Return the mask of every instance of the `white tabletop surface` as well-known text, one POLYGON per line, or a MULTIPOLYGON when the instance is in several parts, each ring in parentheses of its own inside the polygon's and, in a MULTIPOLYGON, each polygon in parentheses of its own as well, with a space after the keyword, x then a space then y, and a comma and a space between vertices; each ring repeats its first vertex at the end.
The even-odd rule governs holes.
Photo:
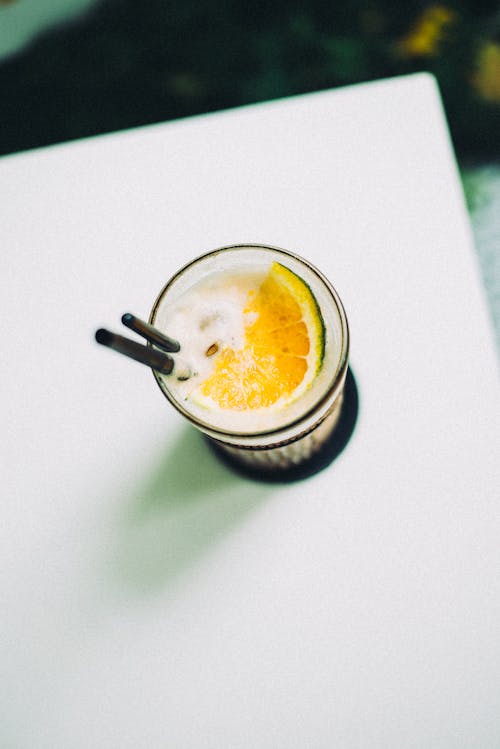
POLYGON ((15 155, 0 160, 2 314, 2 516, 0 524, 0 746, 10 749, 202 749, 497 749, 500 744, 500 525, 499 394, 496 352, 461 189, 437 90, 431 76, 418 75, 259 105, 15 155), (307 257, 330 277, 345 303, 352 331, 352 366, 361 394, 358 424, 348 447, 330 467, 302 482, 274 485, 244 479, 219 464, 202 439, 165 402, 148 369, 94 344, 93 331, 102 325, 117 330, 123 311, 145 317, 165 280, 184 262, 219 245, 256 241, 284 247, 307 257))

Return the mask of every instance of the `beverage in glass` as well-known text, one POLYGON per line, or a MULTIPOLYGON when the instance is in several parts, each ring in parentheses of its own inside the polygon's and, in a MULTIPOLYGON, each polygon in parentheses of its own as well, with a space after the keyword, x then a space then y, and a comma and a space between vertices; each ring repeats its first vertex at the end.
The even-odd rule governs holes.
POLYGON ((256 244, 240 244, 216 249, 197 258, 178 271, 163 287, 152 308, 149 323, 180 341, 182 362, 171 375, 154 374, 161 391, 177 410, 236 462, 261 471, 281 471, 306 462, 322 448, 336 427, 341 413, 348 362, 349 338, 347 318, 339 295, 323 274, 306 260, 288 250, 256 244))

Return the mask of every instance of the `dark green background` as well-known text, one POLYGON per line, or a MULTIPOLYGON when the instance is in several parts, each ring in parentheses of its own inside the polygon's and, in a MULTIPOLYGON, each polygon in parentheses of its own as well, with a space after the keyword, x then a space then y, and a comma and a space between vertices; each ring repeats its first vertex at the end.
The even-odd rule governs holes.
POLYGON ((500 122, 500 103, 484 100, 471 83, 479 48, 488 40, 500 41, 499 3, 488 0, 455 1, 445 5, 457 15, 433 55, 404 58, 396 52, 398 41, 413 28, 426 9, 440 3, 357 0, 297 2, 254 2, 203 0, 102 0, 80 19, 44 33, 19 54, 0 64, 1 117, 0 150, 3 154, 95 134, 270 99, 421 70, 431 70, 439 81, 455 146, 461 159, 489 159, 498 157, 500 122))

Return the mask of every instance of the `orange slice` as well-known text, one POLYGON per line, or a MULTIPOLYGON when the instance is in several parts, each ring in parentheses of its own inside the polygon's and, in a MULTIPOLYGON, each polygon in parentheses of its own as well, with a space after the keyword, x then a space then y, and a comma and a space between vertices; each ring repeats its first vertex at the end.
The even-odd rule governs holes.
POLYGON ((258 290, 249 296, 243 314, 246 321, 243 347, 237 350, 223 348, 217 356, 213 372, 199 387, 194 400, 209 408, 244 410, 286 405, 300 396, 311 384, 322 365, 325 341, 324 324, 318 304, 308 285, 297 275, 281 264, 274 262, 258 290))

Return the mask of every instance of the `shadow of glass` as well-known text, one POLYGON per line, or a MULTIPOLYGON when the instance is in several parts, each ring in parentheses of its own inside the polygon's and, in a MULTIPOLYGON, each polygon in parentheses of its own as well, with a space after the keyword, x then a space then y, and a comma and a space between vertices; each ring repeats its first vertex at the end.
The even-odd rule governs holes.
POLYGON ((118 523, 113 567, 118 584, 130 593, 134 591, 137 595, 146 594, 171 582, 187 568, 192 566, 262 501, 268 495, 269 490, 237 476, 218 461, 200 434, 187 426, 177 442, 159 462, 155 471, 139 486, 133 488, 118 523))
POLYGON ((357 422, 359 407, 359 397, 357 385, 352 371, 349 366, 347 373, 344 392, 344 402, 339 420, 334 430, 319 452, 306 462, 278 471, 264 471, 260 468, 252 468, 239 463, 224 452, 214 444, 207 443, 222 462, 238 474, 257 481, 272 484, 285 484, 305 480, 326 469, 332 464, 346 448, 353 434, 357 422))

